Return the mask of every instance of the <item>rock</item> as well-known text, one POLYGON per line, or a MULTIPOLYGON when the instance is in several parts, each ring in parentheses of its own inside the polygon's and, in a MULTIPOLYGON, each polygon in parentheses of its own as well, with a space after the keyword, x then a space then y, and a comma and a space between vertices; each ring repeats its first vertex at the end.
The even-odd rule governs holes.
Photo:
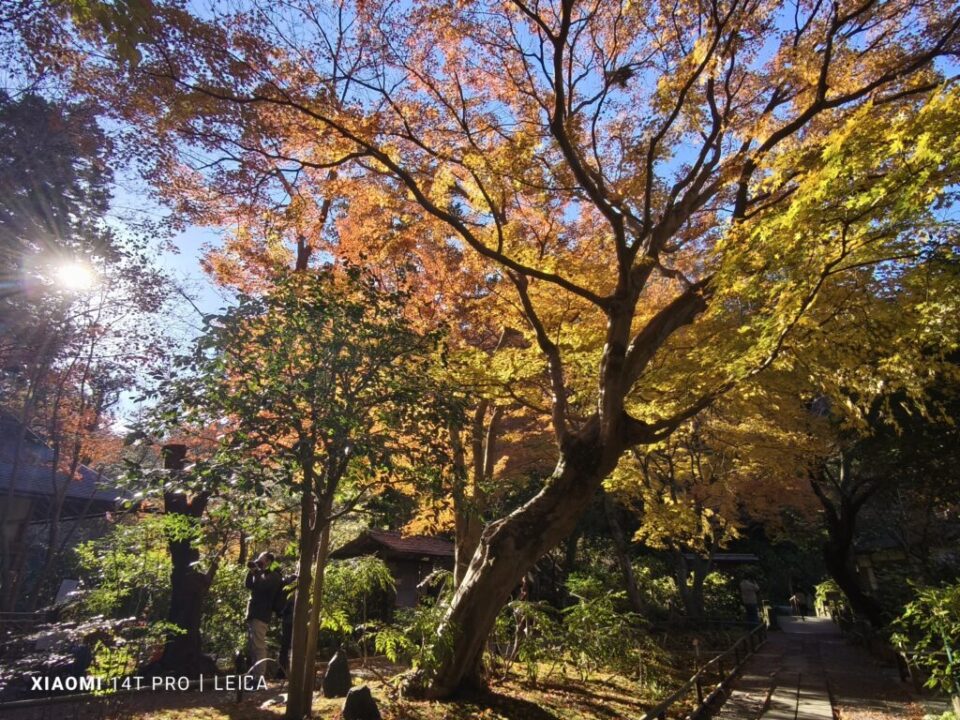
POLYGON ((328 665, 322 681, 322 693, 325 698, 343 697, 347 696, 351 689, 352 681, 346 654, 341 650, 334 654, 328 665))
POLYGON ((282 693, 274 698, 269 699, 260 705, 260 709, 266 709, 277 706, 285 706, 287 703, 288 693, 282 693))
POLYGON ((343 720, 383 720, 378 707, 368 687, 365 685, 350 689, 346 697, 342 710, 342 716, 343 720))

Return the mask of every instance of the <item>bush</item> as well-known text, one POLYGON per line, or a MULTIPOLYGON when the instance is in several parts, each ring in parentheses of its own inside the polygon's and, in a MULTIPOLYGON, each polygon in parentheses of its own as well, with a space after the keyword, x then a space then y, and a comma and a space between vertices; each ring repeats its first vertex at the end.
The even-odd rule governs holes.
POLYGON ((231 659, 238 648, 244 647, 246 640, 246 606, 249 594, 245 587, 246 568, 234 563, 222 563, 215 575, 204 604, 201 626, 201 632, 206 650, 217 660, 231 659))
POLYGON ((515 662, 521 662, 529 680, 535 682, 539 679, 542 663, 550 663, 546 676, 550 676, 558 663, 562 662, 566 653, 566 635, 557 610, 545 602, 533 602, 522 600, 514 600, 506 605, 498 616, 492 637, 495 649, 495 661, 501 665, 501 673, 504 678, 515 662))
POLYGON ((907 648, 913 662, 930 673, 927 686, 960 696, 960 583, 941 587, 918 588, 915 599, 906 605, 902 615, 892 624, 896 631, 890 639, 903 648, 907 648))
POLYGON ((639 666, 638 649, 641 645, 640 618, 636 613, 619 611, 617 607, 622 605, 624 593, 609 590, 597 579, 575 573, 568 578, 567 585, 569 592, 580 601, 563 611, 563 625, 567 637, 565 645, 583 680, 591 673, 602 669, 615 670, 629 674, 639 666))
POLYGON ((398 610, 393 624, 375 629, 369 634, 373 636, 376 651, 385 655, 393 662, 408 662, 415 668, 426 670, 428 673, 436 666, 442 649, 437 645, 439 636, 438 630, 445 614, 446 603, 426 601, 413 608, 405 608, 398 610))
POLYGON ((385 626, 369 625, 366 636, 373 639, 376 652, 384 654, 393 662, 408 662, 415 668, 424 670, 428 673, 435 667, 442 653, 451 648, 438 645, 442 641, 438 632, 452 594, 452 574, 448 571, 435 571, 433 581, 441 589, 437 598, 423 597, 416 607, 397 609, 393 623, 385 626))
POLYGON ((167 517, 162 515, 151 515, 137 520, 118 523, 103 537, 79 544, 75 549, 81 573, 81 586, 75 609, 84 617, 103 615, 109 617, 135 616, 148 621, 161 619, 169 601, 171 566, 166 535, 167 517))
POLYGON ((739 618, 743 612, 736 580, 732 576, 716 571, 711 571, 704 580, 704 609, 708 616, 724 618, 739 618))
POLYGON ((321 622, 323 629, 333 633, 340 642, 358 627, 368 623, 371 607, 378 608, 384 604, 384 600, 394 589, 394 580, 387 566, 380 558, 365 556, 341 561, 331 561, 326 567, 324 579, 323 606, 321 622))
MULTIPOLYGON (((168 544, 168 533, 190 533, 195 529, 180 516, 168 515, 149 515, 118 523, 103 537, 80 544, 75 549, 81 571, 82 589, 69 612, 83 619, 99 616, 110 618, 135 617, 150 626, 149 634, 158 638, 157 644, 161 643, 170 593, 171 567, 168 544)), ((206 650, 218 658, 229 658, 244 641, 245 610, 248 594, 244 586, 245 569, 231 563, 223 563, 218 569, 205 602, 201 629, 206 650)), ((103 660, 112 666, 117 664, 114 660, 103 660)))

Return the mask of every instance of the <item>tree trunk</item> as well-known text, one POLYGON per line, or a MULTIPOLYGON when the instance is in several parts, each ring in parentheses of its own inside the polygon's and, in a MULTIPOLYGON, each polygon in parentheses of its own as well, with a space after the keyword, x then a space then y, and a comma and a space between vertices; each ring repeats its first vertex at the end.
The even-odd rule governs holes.
MULTIPOLYGON (((201 555, 190 538, 169 540, 168 544, 171 560, 171 592, 167 621, 177 626, 181 632, 169 634, 160 658, 144 667, 140 673, 146 676, 154 676, 172 672, 182 676, 195 677, 202 675, 215 675, 217 671, 215 661, 202 652, 202 639, 200 631, 203 604, 213 578, 196 568, 201 555)), ((191 496, 183 492, 169 491, 164 493, 165 515, 177 514, 199 521, 205 510, 210 495, 203 492, 191 496)), ((181 470, 186 448, 182 444, 164 447, 165 465, 170 470, 181 470)))
POLYGON ((824 509, 827 523, 828 538, 823 547, 823 556, 827 570, 846 596, 854 612, 864 617, 875 627, 879 628, 885 624, 881 607, 877 601, 862 590, 854 568, 853 546, 858 512, 876 488, 861 486, 854 501, 848 488, 852 481, 842 464, 843 472, 841 478, 846 487, 840 490, 838 501, 831 500, 824 488, 828 483, 819 481, 815 476, 810 476, 810 485, 824 509))
POLYGON ((616 556, 619 565, 630 604, 633 611, 639 614, 645 614, 647 609, 639 589, 629 553, 629 545, 625 533, 617 515, 618 510, 615 502, 608 493, 604 492, 603 497, 604 512, 609 526, 616 556))
POLYGON ((522 577, 531 570, 537 560, 571 532, 605 477, 616 465, 620 448, 604 448, 595 442, 576 440, 570 442, 551 478, 538 495, 503 519, 490 523, 485 530, 462 583, 457 589, 439 630, 435 651, 438 657, 437 668, 426 688, 417 688, 418 677, 407 685, 410 693, 421 691, 431 698, 446 698, 462 690, 476 689, 482 685, 480 674, 482 654, 497 615, 522 577))
POLYGON ((456 538, 455 551, 454 588, 459 587, 462 583, 467 573, 471 559, 476 550, 483 532, 483 522, 472 509, 464 509, 456 508, 455 529, 456 538))
POLYGON ((704 588, 705 579, 712 568, 712 550, 709 557, 705 558, 695 556, 691 564, 686 558, 681 550, 674 550, 674 580, 676 585, 687 616, 693 619, 700 620, 705 617, 704 588), (692 574, 692 582, 688 581, 692 574))
POLYGON ((692 617, 699 619, 705 618, 706 614, 704 594, 704 586, 706 578, 712 568, 712 558, 698 558, 694 560, 693 579, 693 583, 690 595, 691 605, 690 609, 692 617))
POLYGON ((852 549, 855 531, 856 511, 845 501, 841 501, 841 509, 837 516, 828 522, 829 539, 823 545, 823 556, 827 570, 847 597, 854 612, 864 617, 875 627, 880 628, 885 624, 880 604, 872 597, 863 591, 856 573, 852 549))
POLYGON ((312 703, 316 672, 316 659, 323 594, 325 569, 329 553, 329 545, 330 523, 328 519, 330 512, 330 502, 321 511, 318 521, 323 524, 318 545, 312 589, 312 596, 310 614, 306 637, 306 652, 303 669, 303 682, 301 689, 303 696, 301 703, 307 717, 312 716, 312 703))
POLYGON ((453 457, 453 480, 452 491, 455 532, 454 588, 459 587, 467 571, 469 564, 478 544, 483 527, 483 523, 476 505, 468 494, 468 473, 463 445, 459 428, 451 426, 449 433, 453 457))
POLYGON ((237 563, 241 566, 245 566, 248 560, 249 549, 246 534, 244 530, 240 530, 238 534, 238 552, 237 563))
POLYGON ((294 607, 293 630, 291 641, 291 657, 289 669, 288 698, 284 717, 288 720, 302 720, 308 711, 304 703, 306 688, 313 692, 313 677, 306 681, 304 671, 307 654, 307 634, 310 615, 313 561, 320 534, 314 530, 314 505, 311 478, 304 477, 301 493, 300 526, 297 593, 294 607))
POLYGON ((484 398, 475 409, 470 429, 470 439, 472 462, 469 471, 459 428, 450 427, 450 436, 453 458, 454 477, 452 494, 454 503, 455 533, 454 588, 459 587, 465 576, 471 560, 477 548, 484 527, 483 512, 485 503, 483 483, 492 476, 497 432, 502 409, 495 406, 485 430, 484 423, 490 403, 484 398))

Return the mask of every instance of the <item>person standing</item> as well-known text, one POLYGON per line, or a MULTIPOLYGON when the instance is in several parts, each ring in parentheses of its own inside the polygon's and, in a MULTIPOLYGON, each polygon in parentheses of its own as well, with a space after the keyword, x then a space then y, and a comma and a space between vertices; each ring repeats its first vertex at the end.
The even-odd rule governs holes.
POLYGON ((805 618, 808 611, 808 602, 806 594, 799 589, 790 599, 794 605, 797 613, 805 623, 805 618))
POLYGON ((757 625, 760 622, 759 617, 759 587, 752 579, 745 577, 740 583, 740 588, 741 598, 745 608, 746 616, 747 621, 757 625))
POLYGON ((256 667, 258 662, 266 658, 266 635, 274 608, 276 597, 282 586, 282 578, 273 554, 265 551, 254 561, 248 564, 248 571, 245 581, 245 586, 250 592, 246 615, 248 635, 248 653, 250 666, 255 668, 253 675, 258 678, 263 675, 263 666, 256 667))

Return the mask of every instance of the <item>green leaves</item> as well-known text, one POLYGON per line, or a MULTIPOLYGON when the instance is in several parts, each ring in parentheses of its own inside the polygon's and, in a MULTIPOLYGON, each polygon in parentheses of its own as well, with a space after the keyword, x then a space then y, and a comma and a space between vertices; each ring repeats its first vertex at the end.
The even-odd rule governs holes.
POLYGON ((931 674, 926 685, 950 694, 960 694, 960 583, 951 585, 918 588, 916 598, 904 608, 902 615, 895 621, 894 628, 900 630, 891 636, 891 640, 908 651, 913 662, 927 670, 931 674))
POLYGON ((418 475, 420 468, 442 463, 445 448, 432 441, 458 407, 447 401, 435 368, 438 334, 418 331, 407 318, 406 294, 381 288, 357 267, 290 273, 261 294, 239 295, 238 303, 221 314, 205 318, 205 331, 183 360, 181 376, 172 379, 154 417, 156 434, 191 435, 207 439, 189 475, 194 486, 244 492, 254 501, 269 502, 304 484, 318 501, 326 497, 347 504, 384 483, 418 475))

